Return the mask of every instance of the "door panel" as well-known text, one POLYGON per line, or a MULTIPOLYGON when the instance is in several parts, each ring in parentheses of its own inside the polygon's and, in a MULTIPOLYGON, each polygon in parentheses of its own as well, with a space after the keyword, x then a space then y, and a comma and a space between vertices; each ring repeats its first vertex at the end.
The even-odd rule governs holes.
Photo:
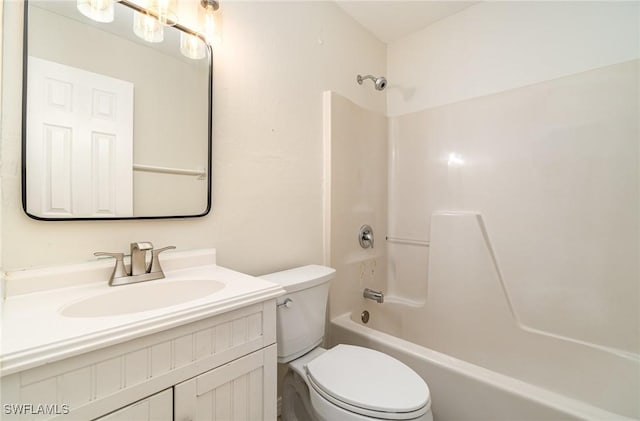
POLYGON ((175 386, 175 421, 191 421, 228 420, 241 421, 276 420, 276 349, 273 345, 241 358, 230 363, 175 386))
POLYGON ((29 117, 27 131, 27 164, 29 171, 27 182, 27 204, 29 213, 45 217, 122 217, 133 216, 133 84, 120 80, 34 57, 29 57, 29 76, 27 98, 29 117))

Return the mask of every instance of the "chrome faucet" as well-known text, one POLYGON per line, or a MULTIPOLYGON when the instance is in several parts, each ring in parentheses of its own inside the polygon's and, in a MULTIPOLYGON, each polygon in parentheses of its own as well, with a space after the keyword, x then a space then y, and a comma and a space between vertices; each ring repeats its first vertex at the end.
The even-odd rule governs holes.
POLYGON ((95 252, 94 256, 105 256, 114 257, 116 261, 114 268, 109 280, 109 286, 116 286, 164 278, 164 274, 159 261, 159 254, 164 251, 171 249, 175 249, 175 246, 168 246, 160 249, 154 250, 151 242, 136 242, 131 244, 131 260, 130 271, 128 271, 124 263, 124 253, 95 252), (150 263, 147 265, 147 252, 151 253, 150 263))
POLYGON ((131 276, 134 276, 144 274, 148 272, 148 269, 146 261, 146 255, 148 250, 153 250, 153 245, 149 242, 135 242, 130 244, 131 268, 131 276))
POLYGON ((380 291, 376 291, 369 288, 365 288, 363 292, 363 297, 366 299, 370 299, 375 301, 380 304, 384 302, 384 294, 380 291))

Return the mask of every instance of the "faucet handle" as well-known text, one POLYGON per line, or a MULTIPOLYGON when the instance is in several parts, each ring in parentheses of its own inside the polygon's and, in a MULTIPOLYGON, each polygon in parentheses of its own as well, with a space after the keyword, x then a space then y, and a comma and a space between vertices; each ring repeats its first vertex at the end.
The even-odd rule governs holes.
POLYGON ((97 257, 103 256, 107 256, 112 257, 116 259, 116 261, 113 272, 111 276, 111 279, 129 276, 125 268, 124 263, 124 253, 97 252, 93 255, 97 257))
POLYGON ((162 248, 153 250, 152 253, 151 267, 149 272, 152 273, 158 272, 162 273, 163 272, 160 264, 159 257, 158 255, 162 252, 168 250, 177 248, 174 246, 167 246, 162 248))
POLYGON ((367 224, 364 225, 359 229, 358 239, 361 247, 366 249, 367 248, 374 248, 374 237, 373 230, 371 226, 367 224))

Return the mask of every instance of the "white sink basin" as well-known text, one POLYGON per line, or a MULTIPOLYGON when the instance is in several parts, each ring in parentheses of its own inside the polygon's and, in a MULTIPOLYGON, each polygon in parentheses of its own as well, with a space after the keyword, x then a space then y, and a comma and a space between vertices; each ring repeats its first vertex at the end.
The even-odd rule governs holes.
POLYGON ((224 288, 225 284, 217 281, 209 280, 177 280, 173 281, 152 281, 136 284, 114 287, 107 292, 80 300, 62 307, 60 314, 67 317, 83 318, 115 316, 152 310, 184 303, 210 295, 224 288))

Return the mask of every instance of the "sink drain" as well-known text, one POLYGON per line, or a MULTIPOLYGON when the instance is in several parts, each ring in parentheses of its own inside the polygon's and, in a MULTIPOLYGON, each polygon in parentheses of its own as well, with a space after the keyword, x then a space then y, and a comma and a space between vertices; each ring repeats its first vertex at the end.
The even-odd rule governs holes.
POLYGON ((361 319, 364 324, 368 323, 369 319, 370 319, 370 315, 368 311, 366 310, 361 313, 361 319))

